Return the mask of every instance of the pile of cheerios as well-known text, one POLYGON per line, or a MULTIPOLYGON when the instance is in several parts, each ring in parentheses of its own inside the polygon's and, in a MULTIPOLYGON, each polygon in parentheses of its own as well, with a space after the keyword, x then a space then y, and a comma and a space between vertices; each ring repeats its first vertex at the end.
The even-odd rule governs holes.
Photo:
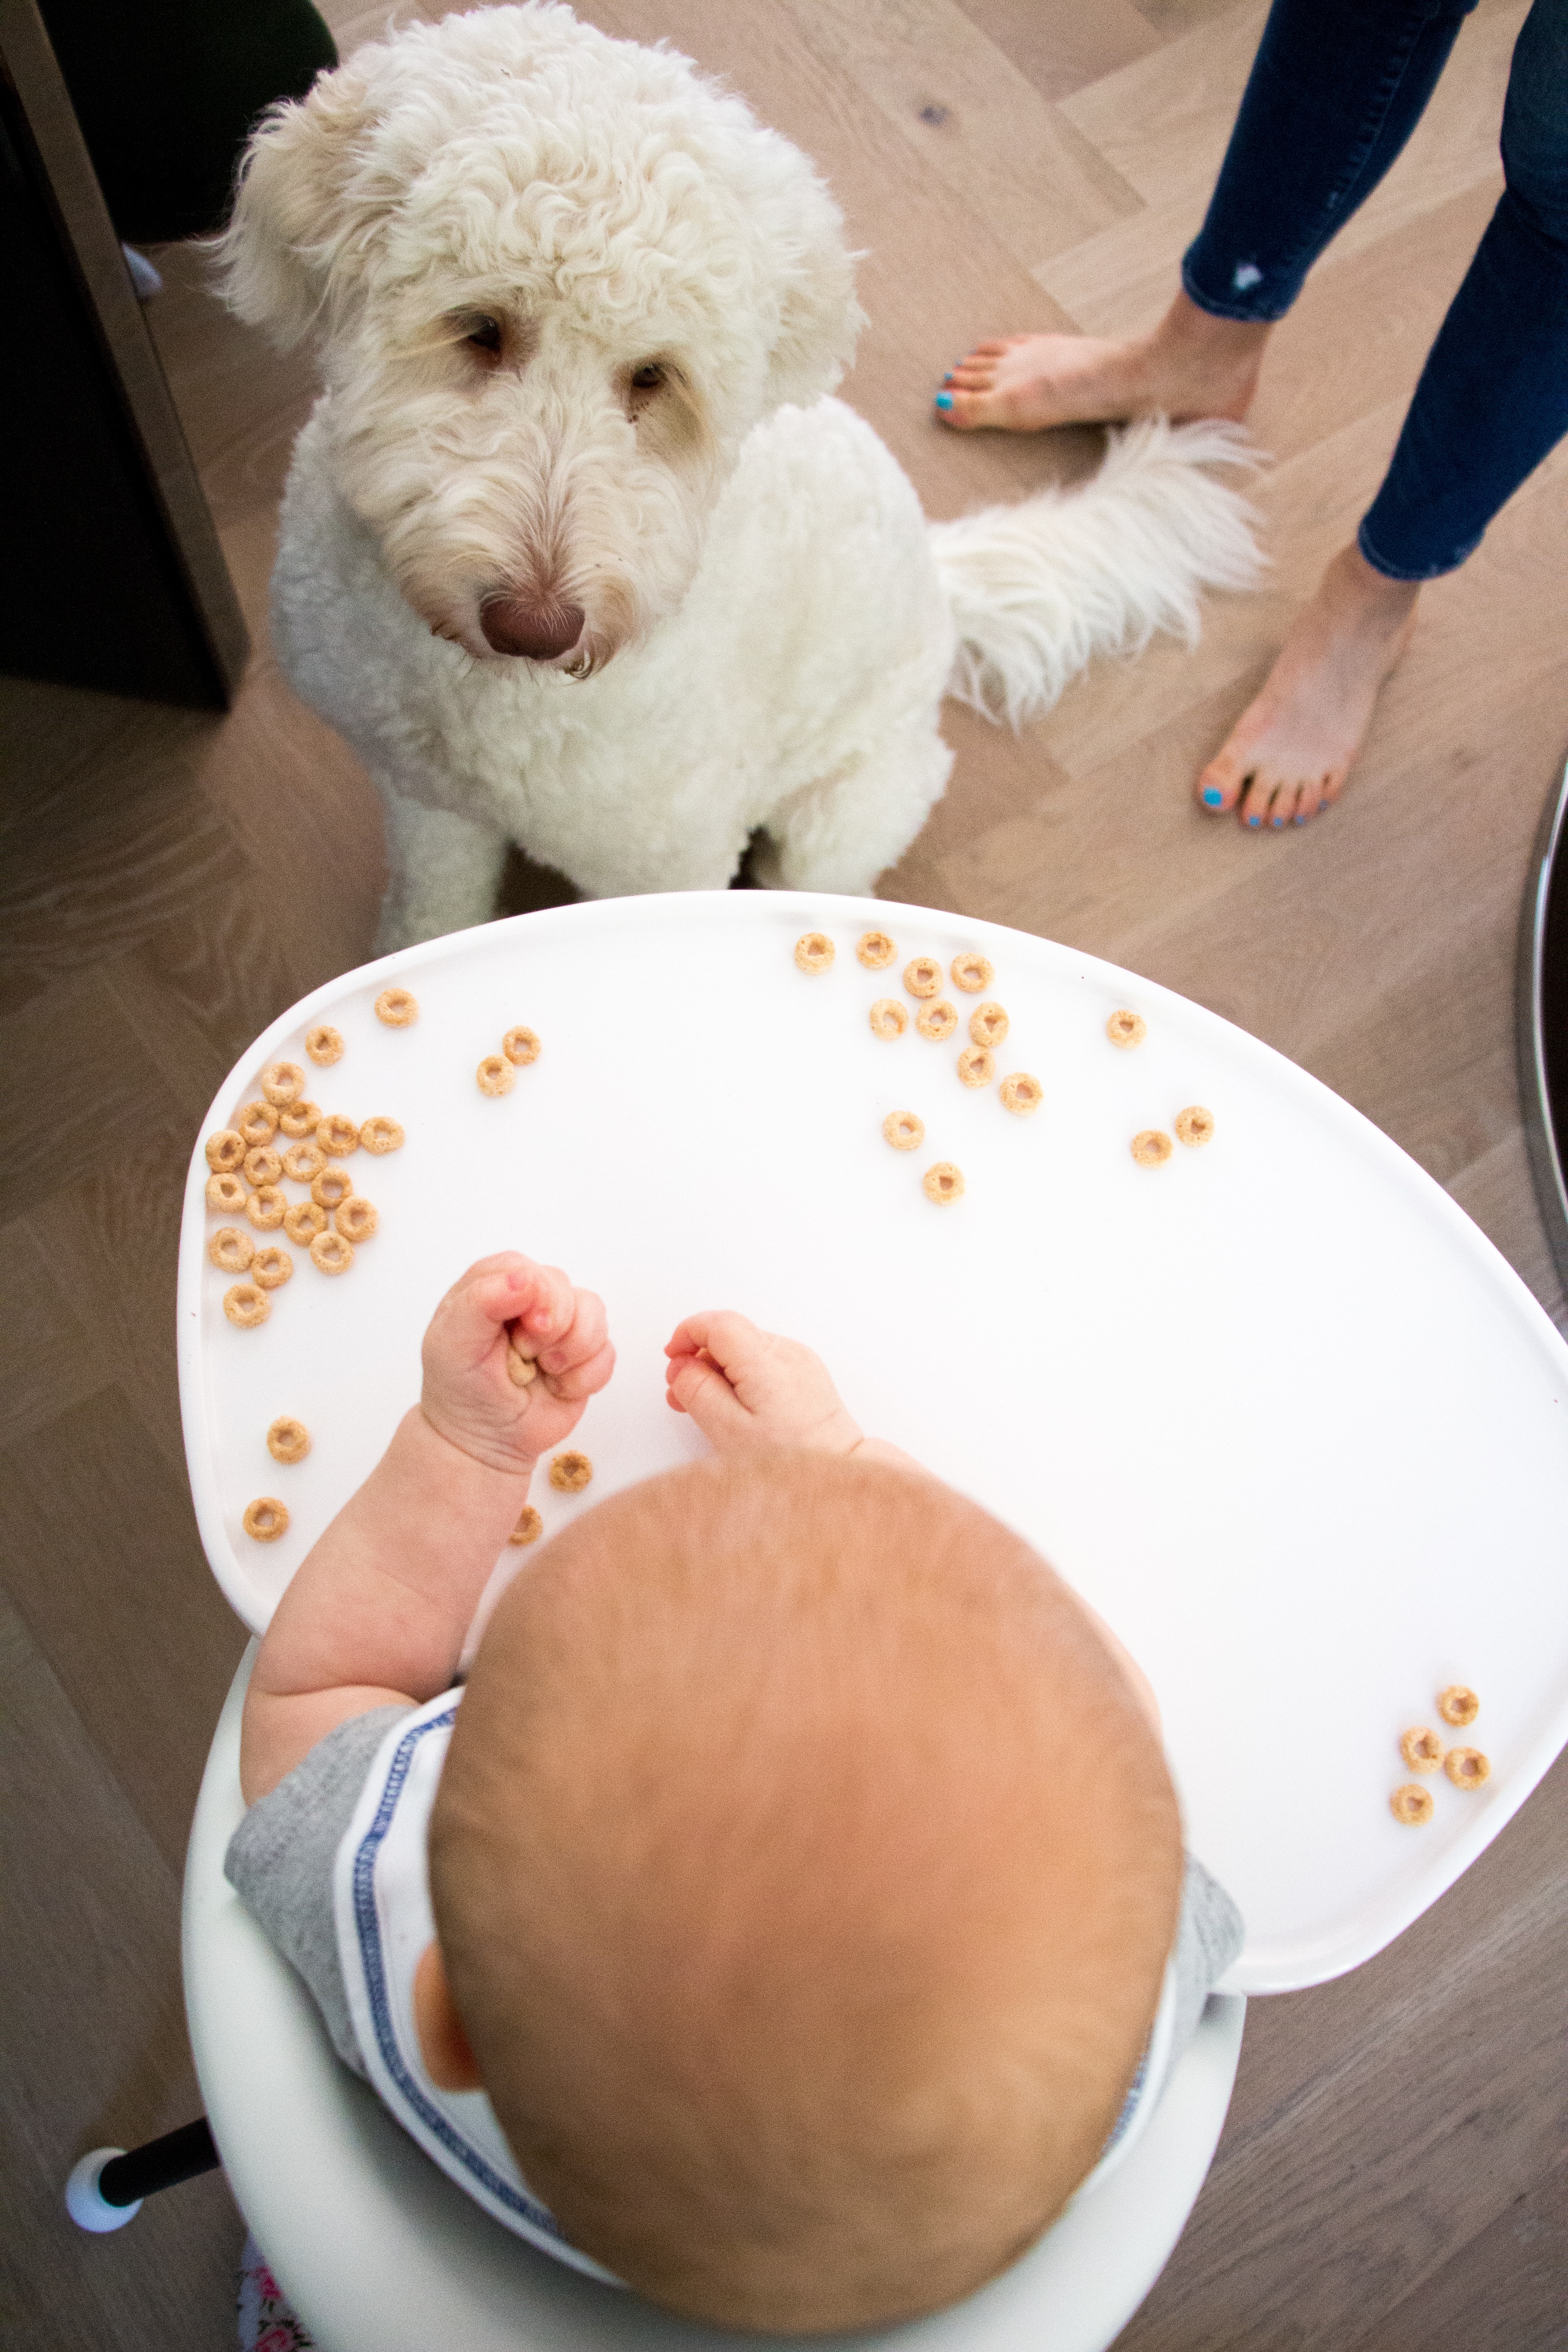
MULTIPOLYGON (((1491 1763, 1484 1752, 1469 1745, 1447 1746, 1442 1735, 1430 1727, 1415 1726, 1403 1732, 1397 1745, 1405 1768, 1424 1775, 1434 1775, 1440 1767, 1454 1789, 1470 1793, 1483 1786, 1490 1776, 1491 1763)), ((1434 1701, 1438 1717, 1449 1727, 1466 1730, 1477 1718, 1481 1706, 1475 1690, 1458 1684, 1446 1686, 1434 1701)), ((1395 1789, 1389 1804, 1395 1820, 1406 1826, 1423 1826, 1434 1818, 1435 1805, 1431 1790, 1413 1781, 1395 1789)))
MULTIPOLYGON (((340 1111, 326 1111, 306 1097, 307 1075, 298 1064, 280 1060, 262 1073, 259 1097, 243 1107, 232 1125, 207 1137, 204 1151, 210 1171, 205 1197, 209 1213, 246 1222, 257 1234, 283 1234, 324 1275, 342 1275, 379 1229, 379 1213, 343 1162, 361 1149, 373 1159, 398 1150, 405 1139, 401 1124, 382 1113, 359 1121, 340 1111)), ((291 1280, 296 1263, 289 1250, 275 1240, 258 1244, 240 1223, 221 1223, 209 1238, 207 1255, 219 1272, 238 1276, 224 1295, 224 1314, 238 1328, 254 1328, 268 1319, 272 1294, 291 1280)), ((304 1052, 317 1068, 331 1068, 343 1057, 346 1043, 337 1027, 320 1023, 306 1032, 304 1052)), ((418 1017, 417 1002, 407 990, 389 988, 375 1002, 376 1015, 389 1027, 408 1028, 418 1017)), ((287 1525, 288 1513, 278 1504, 282 1522, 249 1529, 262 1540, 273 1540, 287 1525)))
MULTIPOLYGON (((271 1314, 271 1294, 291 1280, 295 1259, 280 1243, 251 1237, 282 1232, 326 1276, 345 1273, 379 1228, 379 1213, 343 1163, 361 1150, 373 1159, 395 1152, 406 1139, 399 1121, 382 1113, 359 1121, 306 1098, 307 1073, 297 1064, 280 1060, 262 1073, 259 1096, 205 1141, 207 1210, 216 1216, 246 1221, 221 1223, 208 1237, 207 1256, 222 1275, 239 1276, 224 1294, 224 1315, 237 1328, 257 1328, 271 1314)), ((479 1064, 479 1084, 489 1094, 509 1090, 515 1068, 537 1060, 542 1042, 531 1029, 520 1025, 506 1032, 500 1054, 479 1064)), ((262 1545, 279 1541, 291 1524, 289 1507, 280 1497, 261 1495, 247 1504, 240 1518, 245 1534, 262 1545)), ((311 1450, 311 1434, 296 1416, 276 1418, 265 1434, 268 1453, 279 1465, 298 1465, 311 1450)), ((413 1027, 420 1014, 414 993, 396 986, 384 990, 374 1003, 377 1019, 395 1031, 413 1027)), ((303 1050, 316 1068, 332 1068, 347 1051, 342 1032, 324 1022, 307 1030, 303 1050)), ((593 1475, 587 1456, 574 1453, 556 1457, 551 1482, 564 1492, 579 1492, 593 1475)), ((531 1509, 524 1511, 510 1542, 534 1540, 543 1523, 531 1509)))
MULTIPOLYGON (((901 985, 915 1005, 913 1030, 929 1042, 945 1043, 957 1035, 963 1016, 952 1003, 941 995, 945 973, 938 957, 921 953, 905 963, 901 985)), ((1003 1005, 990 999, 973 1010, 967 1023, 967 1042, 957 1054, 955 1068, 962 1085, 972 1089, 987 1087, 996 1075, 995 1050, 1007 1037, 1011 1019, 1003 1005)), ((1005 1110, 1020 1118, 1031 1115, 1044 1101, 1044 1089, 1037 1077, 1021 1070, 1002 1078, 997 1096, 1005 1110)), ((992 985, 994 969, 987 959, 973 950, 954 957, 946 974, 958 992, 982 996, 992 985)), ((939 1160, 924 1171, 921 1182, 926 1197, 937 1205, 950 1205, 963 1198, 966 1189, 963 1172, 951 1160, 939 1160)), ((874 1001, 868 1016, 873 1035, 886 1043, 903 1037, 910 1026, 910 1012, 900 998, 886 995, 874 1001)), ((899 1152, 917 1150, 925 1139, 925 1122, 910 1109, 889 1114, 881 1125, 885 1139, 899 1152)), ((824 932, 811 931, 795 942, 795 962, 805 974, 821 974, 833 967, 836 943, 824 932)), ((864 932, 856 944, 857 961, 869 971, 884 971, 898 961, 898 944, 883 930, 864 932)))
MULTIPOLYGON (((947 975, 956 992, 985 999, 968 1014, 967 1039, 956 1056, 956 1075, 965 1088, 987 1088, 997 1075, 997 1052, 1009 1034, 1012 1021, 1005 1006, 987 994, 995 978, 990 960, 972 950, 952 958, 947 975)), ((902 986, 916 1005, 912 1024, 917 1034, 934 1043, 955 1037, 963 1016, 942 992, 944 972, 938 957, 922 952, 904 964, 902 986)), ((1017 1117, 1029 1117, 1042 1106, 1045 1090, 1039 1079, 1028 1071, 1016 1071, 1002 1077, 996 1093, 1004 1108, 1017 1117)), ((873 1035, 886 1043, 902 1038, 910 1027, 910 1013, 900 997, 878 997, 868 1015, 873 1035)), ((1189 1105, 1175 1113, 1172 1121, 1176 1141, 1193 1150, 1206 1145, 1215 1133, 1215 1114, 1201 1105, 1189 1105)), ((827 972, 835 963, 836 944, 826 933, 811 930, 796 940, 794 961, 808 976, 827 972)), ((957 1202, 966 1191, 963 1176, 952 1162, 942 1161, 927 1171, 921 1181, 928 1198, 940 1206, 957 1202)), ((857 940, 856 958, 868 971, 882 971, 898 961, 899 948, 888 932, 873 929, 857 940)), ((883 1135, 900 1152, 917 1150, 924 1140, 925 1122, 914 1111, 897 1111, 883 1119, 883 1135)), ((1171 1159, 1175 1149, 1169 1132, 1152 1128, 1140 1130, 1131 1140, 1131 1156, 1139 1166, 1158 1167, 1171 1159)), ((1145 1020, 1131 1009, 1118 1009, 1105 1024, 1110 1044, 1123 1051, 1141 1045, 1148 1033, 1145 1020)))

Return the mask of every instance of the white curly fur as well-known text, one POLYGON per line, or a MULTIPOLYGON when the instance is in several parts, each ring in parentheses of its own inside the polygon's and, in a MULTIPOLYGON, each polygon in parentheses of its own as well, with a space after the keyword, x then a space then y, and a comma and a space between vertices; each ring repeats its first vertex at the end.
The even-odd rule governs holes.
POLYGON ((918 832, 952 765, 936 721, 946 689, 1011 720, 1048 704, 1095 650, 1139 646, 1158 627, 1195 635, 1197 588, 1247 584, 1258 563, 1241 501, 1200 468, 1243 457, 1226 428, 1135 427, 1085 490, 928 528, 908 480, 868 427, 831 397, 862 324, 837 208, 805 157, 671 51, 614 41, 547 0, 415 25, 362 50, 255 133, 219 257, 232 307, 286 342, 319 339, 326 389, 295 450, 274 582, 275 638, 294 688, 354 744, 387 801, 390 877, 383 949, 485 919, 511 841, 594 894, 724 885, 753 831, 767 832, 766 876, 784 886, 866 891, 918 832), (560 650, 498 651, 516 630, 554 632, 560 650))

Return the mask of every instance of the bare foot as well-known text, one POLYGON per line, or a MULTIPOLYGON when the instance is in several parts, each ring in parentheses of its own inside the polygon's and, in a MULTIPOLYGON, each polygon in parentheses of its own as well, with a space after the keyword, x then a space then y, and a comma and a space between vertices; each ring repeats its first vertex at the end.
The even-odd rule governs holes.
POLYGON ((1237 721, 1222 749, 1198 778, 1194 790, 1200 805, 1219 814, 1236 809, 1249 829, 1304 824, 1339 796, 1366 734, 1381 688, 1405 649, 1414 626, 1417 583, 1394 581, 1369 566, 1353 542, 1332 560, 1311 602, 1299 614, 1262 689, 1237 721))
POLYGON ((948 374, 934 404, 941 420, 962 430, 987 427, 1016 431, 1037 431, 1069 423, 1117 421, 1159 412, 1177 421, 1215 417, 1241 420, 1252 400, 1269 325, 1218 319, 1199 310, 1182 292, 1161 325, 1147 336, 1120 341, 1061 334, 1024 335, 983 341, 948 374))

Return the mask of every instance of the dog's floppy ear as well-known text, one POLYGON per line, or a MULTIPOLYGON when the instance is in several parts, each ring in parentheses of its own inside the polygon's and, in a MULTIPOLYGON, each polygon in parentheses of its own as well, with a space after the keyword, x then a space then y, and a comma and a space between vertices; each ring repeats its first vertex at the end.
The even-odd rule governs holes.
POLYGON ((845 243, 841 213, 825 184, 804 154, 771 131, 762 137, 773 152, 756 215, 773 250, 780 301, 778 331, 770 352, 767 393, 771 405, 790 403, 806 406, 835 389, 852 359, 858 332, 867 320, 854 292, 854 259, 845 243))
POLYGON ((240 168, 233 213, 214 248, 227 303, 243 320, 263 327, 285 349, 302 341, 345 278, 352 279, 370 237, 392 208, 393 192, 374 168, 366 136, 377 118, 362 58, 321 77, 304 100, 281 102, 268 110, 250 138, 240 168))

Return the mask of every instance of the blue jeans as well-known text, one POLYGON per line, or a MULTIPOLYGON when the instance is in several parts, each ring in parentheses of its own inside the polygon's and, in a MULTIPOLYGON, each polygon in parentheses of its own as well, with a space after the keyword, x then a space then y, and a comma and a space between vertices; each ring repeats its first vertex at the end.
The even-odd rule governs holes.
MULTIPOLYGON (((1396 580, 1423 581, 1456 568, 1475 550, 1493 515, 1568 430, 1568 0, 1535 0, 1514 50, 1501 131, 1505 191, 1429 353, 1383 485, 1361 525, 1357 541, 1369 564, 1396 580)), ((1183 286, 1196 306, 1221 318, 1271 322, 1289 310, 1312 262, 1387 172, 1415 126, 1474 0, 1275 0, 1203 227, 1183 259, 1183 286)))

